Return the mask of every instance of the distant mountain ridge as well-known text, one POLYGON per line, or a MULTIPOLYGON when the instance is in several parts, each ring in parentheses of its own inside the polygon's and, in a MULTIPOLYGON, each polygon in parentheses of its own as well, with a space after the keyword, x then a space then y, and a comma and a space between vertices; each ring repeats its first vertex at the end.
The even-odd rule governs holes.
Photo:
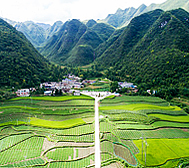
POLYGON ((118 9, 115 14, 110 14, 102 21, 104 21, 113 26, 117 28, 118 27, 120 27, 127 26, 133 18, 147 12, 152 11, 156 9, 161 9, 165 11, 181 8, 182 8, 189 12, 189 0, 167 0, 167 1, 161 4, 154 4, 154 3, 149 6, 147 6, 143 4, 141 6, 136 9, 132 7, 128 8, 124 9, 126 10, 118 9))
POLYGON ((136 9, 132 7, 128 8, 127 8, 124 10, 123 10, 119 8, 116 12, 115 14, 109 14, 104 20, 104 21, 113 26, 117 28, 118 27, 122 27, 128 25, 129 22, 135 17, 141 14, 144 9, 146 9, 147 6, 143 4, 138 8, 136 9))
POLYGON ((48 38, 49 38, 58 31, 63 24, 61 21, 59 21, 55 22, 52 26, 48 24, 40 23, 34 23, 33 21, 19 22, 14 21, 7 19, 2 19, 4 20, 10 24, 14 27, 19 31, 21 31, 27 38, 36 48, 39 47, 45 43, 48 38))
MULTIPOLYGON (((157 9, 161 9, 165 11, 180 8, 186 9, 184 10, 189 11, 189 0, 167 0, 167 1, 161 4, 152 4, 149 6, 147 6, 143 4, 136 9, 132 7, 124 9, 125 10, 119 9, 117 10, 115 14, 109 14, 105 19, 96 21, 94 20, 90 20, 90 22, 87 22, 86 27, 91 27, 98 22, 104 22, 113 26, 116 28, 124 27, 128 25, 133 18, 147 12, 157 9)), ((27 38, 37 49, 45 44, 48 40, 51 37, 56 33, 57 33, 63 24, 60 20, 56 22, 52 26, 48 24, 40 23, 35 23, 31 21, 22 22, 18 22, 12 21, 8 19, 3 19, 13 26, 19 31, 23 32, 24 34, 27 38)))

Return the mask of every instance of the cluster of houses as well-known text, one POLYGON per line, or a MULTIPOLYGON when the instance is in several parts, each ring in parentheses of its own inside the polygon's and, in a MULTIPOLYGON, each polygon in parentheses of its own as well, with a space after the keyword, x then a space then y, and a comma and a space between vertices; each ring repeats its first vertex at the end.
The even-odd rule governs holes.
POLYGON ((78 77, 73 75, 68 75, 67 77, 60 82, 48 82, 42 83, 40 84, 40 88, 43 88, 44 87, 46 91, 45 90, 44 95, 48 96, 49 94, 49 96, 53 94, 54 94, 56 89, 62 91, 62 93, 70 93, 74 95, 80 95, 80 91, 77 89, 83 88, 84 86, 82 82, 81 83, 81 78, 78 77))
POLYGON ((120 89, 125 88, 127 88, 131 91, 135 93, 138 92, 137 86, 135 85, 133 85, 133 83, 122 82, 118 82, 118 83, 120 89))
MULTIPOLYGON (((81 95, 80 89, 85 87, 85 85, 92 84, 93 84, 97 81, 93 80, 83 80, 82 82, 82 78, 80 78, 74 75, 68 75, 64 77, 64 79, 60 82, 45 82, 40 84, 40 88, 45 88, 44 95, 47 96, 55 95, 55 94, 57 90, 62 93, 69 93, 74 95, 77 96, 81 95)), ((118 83, 120 90, 124 88, 128 88, 128 90, 134 92, 135 94, 138 90, 136 85, 133 85, 133 83, 122 82, 118 82, 118 83)), ((29 96, 31 91, 35 91, 35 88, 31 88, 29 89, 21 89, 16 92, 17 96, 20 97, 29 96)))

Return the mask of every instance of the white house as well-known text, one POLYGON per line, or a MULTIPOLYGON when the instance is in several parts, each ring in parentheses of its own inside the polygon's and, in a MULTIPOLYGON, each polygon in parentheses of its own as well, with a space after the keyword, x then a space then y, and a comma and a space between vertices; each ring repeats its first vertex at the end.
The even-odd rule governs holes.
POLYGON ((16 92, 16 93, 18 97, 29 97, 30 93, 29 89, 21 89, 16 92))
POLYGON ((44 94, 46 96, 51 96, 52 95, 52 91, 45 91, 44 94))
POLYGON ((75 90, 74 95, 75 96, 80 96, 81 94, 79 90, 75 90))

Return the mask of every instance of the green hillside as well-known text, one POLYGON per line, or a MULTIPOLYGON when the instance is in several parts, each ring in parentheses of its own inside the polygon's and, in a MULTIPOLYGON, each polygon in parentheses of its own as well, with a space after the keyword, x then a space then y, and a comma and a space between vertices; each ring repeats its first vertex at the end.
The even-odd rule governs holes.
POLYGON ((63 65, 68 65, 79 66, 86 65, 94 61, 94 51, 98 46, 109 38, 114 31, 114 28, 104 23, 96 23, 94 20, 88 21, 86 25, 79 21, 80 20, 73 19, 73 20, 66 22, 59 31, 58 33, 53 36, 49 39, 44 47, 40 50, 42 55, 43 55, 48 59, 53 62, 63 65), (89 25, 89 27, 86 26, 89 25))
POLYGON ((26 37, 32 44, 33 46, 37 48, 43 45, 46 41, 48 39, 54 34, 58 31, 63 24, 61 21, 59 21, 55 22, 52 26, 48 24, 40 23, 35 23, 32 21, 18 22, 10 20, 5 18, 5 19, 3 18, 6 22, 10 24, 14 27, 19 31, 23 33, 26 37))
POLYGON ((29 86, 33 86, 38 83, 42 81, 46 80, 48 74, 49 74, 48 61, 41 56, 37 51, 25 37, 22 33, 19 32, 14 28, 6 22, 4 20, 0 19, 0 72, 0 85, 3 86, 8 85, 6 86, 11 86, 18 87, 23 86, 25 87, 29 85, 29 86))
POLYGON ((154 87, 162 85, 170 86, 171 85, 177 86, 188 87, 189 75, 189 45, 189 23, 187 19, 189 17, 189 13, 188 13, 182 9, 170 11, 168 12, 164 12, 160 10, 156 10, 142 15, 133 19, 130 24, 126 27, 124 31, 114 43, 98 58, 95 61, 98 66, 98 68, 103 69, 110 68, 107 75, 111 80, 116 75, 126 79, 128 77, 137 83, 147 83, 154 87))

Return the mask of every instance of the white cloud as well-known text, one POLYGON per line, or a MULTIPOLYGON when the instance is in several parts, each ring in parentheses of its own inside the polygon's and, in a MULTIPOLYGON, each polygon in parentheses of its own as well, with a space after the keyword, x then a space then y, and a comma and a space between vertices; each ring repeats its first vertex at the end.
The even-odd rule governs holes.
POLYGON ((58 20, 60 20, 64 22, 69 19, 74 19, 74 18, 83 20, 88 19, 101 19, 105 18, 108 14, 115 13, 118 8, 124 9, 132 6, 136 8, 142 4, 150 5, 152 3, 161 3, 166 0, 0 0, 1 2, 0 9, 0 13, 1 17, 2 17, 17 21, 24 21, 31 20, 35 22, 53 23, 58 20))

